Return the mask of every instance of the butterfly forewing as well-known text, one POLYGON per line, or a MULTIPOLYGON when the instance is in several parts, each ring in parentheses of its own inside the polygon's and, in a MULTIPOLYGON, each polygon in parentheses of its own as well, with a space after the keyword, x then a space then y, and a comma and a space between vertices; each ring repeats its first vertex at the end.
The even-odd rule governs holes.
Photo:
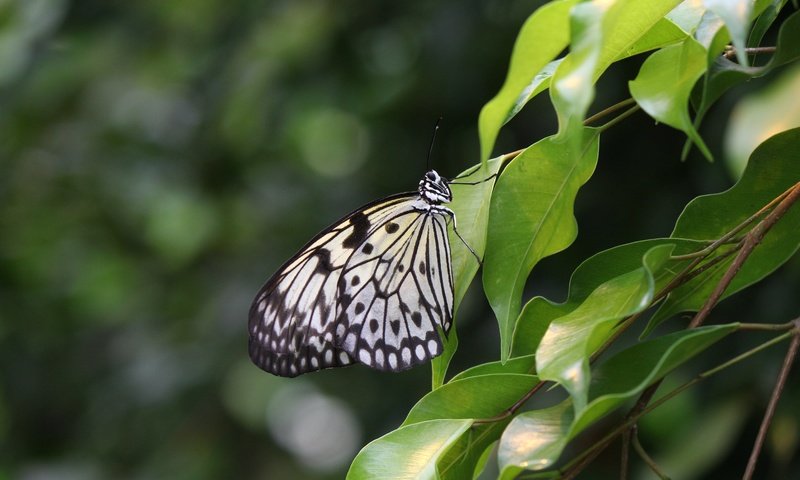
POLYGON ((443 350, 440 332, 446 333, 452 324, 453 310, 453 281, 447 227, 453 212, 440 204, 452 200, 447 181, 431 170, 423 177, 417 193, 400 194, 366 205, 321 232, 280 268, 258 293, 251 307, 249 319, 249 352, 254 363, 268 372, 282 376, 294 376, 311 371, 359 362, 379 370, 399 371, 424 362, 440 354, 443 350))

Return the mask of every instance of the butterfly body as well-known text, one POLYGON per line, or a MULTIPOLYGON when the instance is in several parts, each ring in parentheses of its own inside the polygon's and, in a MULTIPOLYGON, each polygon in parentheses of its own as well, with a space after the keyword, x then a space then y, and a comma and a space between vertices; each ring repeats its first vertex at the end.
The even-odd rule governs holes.
POLYGON ((449 220, 455 221, 455 214, 443 204, 453 200, 447 180, 433 170, 426 173, 419 184, 417 192, 394 195, 362 207, 321 232, 278 270, 259 291, 250 309, 249 322, 249 351, 252 361, 262 369, 275 375, 292 377, 311 371, 360 363, 379 370, 400 371, 427 361, 443 351, 440 331, 446 333, 451 326, 453 315, 453 281, 447 227, 449 220))

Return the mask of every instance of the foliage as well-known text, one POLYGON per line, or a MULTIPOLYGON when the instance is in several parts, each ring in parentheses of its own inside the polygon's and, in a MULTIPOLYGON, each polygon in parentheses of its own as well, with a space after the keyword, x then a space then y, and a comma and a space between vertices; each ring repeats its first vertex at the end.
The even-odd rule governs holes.
MULTIPOLYGON (((800 206, 775 214, 798 181, 800 14, 787 0, 558 0, 547 2, 478 1, 335 2, 311 0, 131 2, 28 0, 0 3, 0 402, 0 478, 342 478, 417 478, 548 478, 587 472, 587 478, 620 478, 618 458, 604 450, 612 440, 632 439, 635 423, 642 443, 672 478, 740 477, 780 364, 781 342, 792 335, 784 323, 798 315, 800 206), (458 326, 428 376, 425 368, 387 376, 354 366, 289 380, 264 375, 246 360, 246 311, 260 282, 321 227, 363 203, 414 186, 423 170, 430 126, 439 114, 445 118, 432 159, 438 171, 476 181, 499 171, 496 182, 453 186, 460 233, 483 258, 482 266, 452 237, 458 326), (774 52, 743 49, 775 45, 774 52)), ((756 471, 780 479, 800 469, 797 401, 800 387, 790 376, 756 471)), ((644 477, 646 465, 631 454, 631 477, 644 477)))
MULTIPOLYGON (((792 61, 797 57, 787 39, 799 14, 786 18, 772 63, 751 68, 745 42, 750 23, 764 24, 759 15, 768 5, 745 2, 708 2, 703 6, 663 2, 573 2, 557 0, 535 11, 521 29, 512 56, 508 76, 499 94, 484 107, 479 122, 483 157, 487 156, 500 128, 522 110, 531 97, 549 87, 553 106, 558 115, 559 132, 517 152, 491 161, 506 163, 490 197, 488 224, 480 221, 468 230, 471 237, 487 236, 482 284, 499 322, 501 361, 477 366, 439 386, 419 401, 400 428, 369 444, 354 460, 348 478, 372 478, 400 471, 403 478, 462 478, 479 475, 485 464, 486 450, 496 443, 500 478, 514 478, 524 470, 542 471, 541 477, 572 475, 586 467, 574 461, 552 471, 569 441, 608 414, 641 395, 645 406, 649 400, 648 388, 676 368, 739 329, 736 323, 696 328, 706 317, 698 313, 690 329, 638 341, 595 367, 596 357, 643 313, 658 305, 643 335, 652 336, 658 324, 682 312, 696 312, 760 280, 790 259, 800 246, 800 208, 788 209, 763 240, 764 217, 782 199, 800 194, 800 170, 794 154, 800 149, 800 129, 771 130, 751 155, 739 182, 726 192, 698 197, 685 207, 670 238, 647 240, 606 250, 581 265, 574 274, 568 302, 558 304, 537 296, 521 307, 525 283, 539 261, 568 247, 579 234, 573 212, 576 195, 604 160, 597 147, 606 130, 625 127, 613 120, 598 128, 581 127, 594 94, 594 83, 612 63, 631 53, 647 52, 636 78, 628 84, 635 104, 620 119, 640 108, 657 121, 683 131, 709 161, 713 156, 696 129, 703 114, 721 95, 716 65, 723 57, 712 50, 732 40, 738 64, 725 60, 743 78, 768 73, 773 63, 792 61), (520 411, 525 401, 536 393, 545 381, 562 387, 568 396, 555 405, 520 411), (404 459, 421 457, 436 437, 437 471, 432 470, 432 457, 416 467, 404 459), (701 108, 695 123, 690 116, 689 105, 695 91, 701 108), (562 36, 570 20, 569 54, 556 56, 568 44, 562 36), (758 239, 752 251, 743 252, 750 236, 758 239), (665 24, 674 38, 664 41, 665 24), (681 23, 691 15, 693 26, 681 23)), ((778 108, 759 115, 779 115, 778 108)), ((776 11, 764 13, 774 20, 776 11)))

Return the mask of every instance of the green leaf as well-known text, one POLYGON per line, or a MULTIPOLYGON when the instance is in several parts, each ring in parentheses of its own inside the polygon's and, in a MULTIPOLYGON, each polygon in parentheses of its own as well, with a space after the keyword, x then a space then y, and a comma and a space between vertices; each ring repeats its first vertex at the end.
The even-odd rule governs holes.
POLYGON ((479 118, 478 125, 481 148, 481 160, 483 161, 490 156, 499 130, 505 124, 524 90, 538 73, 566 47, 569 37, 568 18, 569 10, 578 0, 559 0, 545 5, 535 11, 526 21, 522 27, 515 43, 506 80, 497 95, 482 108, 479 118))
MULTIPOLYGON (((709 47, 709 67, 708 72, 704 80, 701 100, 696 110, 694 125, 698 126, 711 106, 729 89, 752 78, 764 76, 772 72, 775 68, 800 58, 800 11, 791 16, 781 25, 776 46, 776 50, 768 63, 760 67, 745 67, 729 60, 724 56, 718 54, 719 48, 713 46, 709 47)), ((765 124, 761 121, 748 125, 747 130, 735 132, 749 141, 747 148, 730 150, 736 153, 737 163, 738 168, 735 173, 739 176, 743 170, 748 156, 756 146, 753 142, 753 132, 757 132, 756 138, 760 141, 765 138, 761 126, 765 124)), ((712 43, 727 42, 726 37, 720 37, 712 43)), ((688 144, 684 148, 682 155, 684 159, 688 152, 688 144)), ((732 136, 728 138, 740 138, 737 136, 732 136)), ((778 109, 779 113, 784 109, 778 109)), ((735 114, 732 118, 736 119, 735 114)))
MULTIPOLYGON (((453 381, 427 394, 412 408, 403 424, 407 425, 424 422, 439 418, 487 418, 495 416, 503 412, 526 394, 539 381, 535 376, 515 374, 491 374, 471 377, 453 381)), ((445 453, 439 459, 438 466, 441 477, 457 479, 470 478, 482 454, 488 445, 497 440, 510 419, 479 425, 475 425, 450 445, 445 453)))
POLYGON ((512 479, 523 470, 541 470, 553 464, 559 457, 569 439, 569 430, 574 418, 574 411, 571 403, 568 399, 552 407, 522 413, 516 416, 506 428, 501 438, 498 450, 498 460, 501 470, 500 480, 512 479))
POLYGON ((570 245, 577 233, 576 222, 572 211, 577 189, 589 179, 596 165, 598 150, 597 130, 586 128, 580 150, 574 152, 567 144, 559 143, 552 137, 545 138, 528 148, 510 163, 498 180, 490 207, 488 236, 483 276, 484 289, 498 320, 501 339, 501 360, 508 360, 514 324, 520 309, 522 291, 530 271, 540 259, 558 252, 570 245))
POLYGON ((653 118, 686 133, 708 159, 712 160, 712 155, 694 127, 688 111, 688 103, 694 85, 706 70, 706 50, 692 38, 686 38, 682 44, 669 46, 652 54, 643 64, 636 78, 629 83, 630 92, 639 105, 653 118))
POLYGON ((582 409, 573 409, 569 399, 553 407, 522 413, 512 420, 501 438, 498 454, 503 479, 511 478, 523 469, 540 470, 548 467, 557 461, 569 441, 611 411, 636 397, 650 385, 694 356, 737 329, 737 324, 704 327, 682 331, 638 344, 621 352, 610 359, 596 371, 590 392, 592 400, 582 409))
POLYGON ((735 47, 738 62, 743 66, 748 66, 748 58, 745 51, 747 38, 751 20, 751 13, 753 5, 753 0, 703 0, 705 6, 719 16, 724 22, 732 38, 732 41, 735 47))
POLYGON ((606 414, 628 400, 635 398, 649 386, 696 355, 739 328, 739 324, 727 324, 710 326, 676 332, 637 344, 615 355, 599 367, 595 373, 595 377, 600 380, 593 384, 590 390, 591 401, 585 410, 579 413, 572 428, 572 437, 598 420, 606 414))
MULTIPOLYGON (((728 167, 737 178, 741 175, 746 166, 748 158, 758 144, 776 133, 791 128, 800 126, 800 99, 797 94, 800 83, 800 67, 795 66, 785 71, 772 83, 763 89, 741 100, 731 114, 724 145, 728 167)), ((794 47, 800 57, 800 12, 789 19, 794 20, 792 34, 796 36, 794 47)), ((784 27, 790 22, 787 20, 784 27)))
POLYGON ((510 374, 492 374, 471 377, 449 382, 441 387, 428 393, 412 408, 402 425, 407 425, 440 418, 489 418, 502 412, 521 398, 538 382, 538 378, 532 375, 510 374))
POLYGON ((487 424, 474 425, 468 430, 444 452, 437 464, 441 480, 460 480, 473 478, 477 471, 482 468, 481 461, 485 461, 488 449, 499 440, 500 436, 510 420, 510 418, 487 424))
POLYGON ((649 306, 655 292, 654 274, 669 258, 675 246, 667 244, 654 247, 644 255, 642 267, 607 281, 598 287, 576 308, 566 315, 552 321, 540 343, 536 353, 537 372, 542 380, 551 380, 559 383, 569 392, 575 405, 576 411, 582 410, 586 405, 591 377, 589 366, 589 356, 606 341, 620 319, 641 311, 649 306))
POLYGON ((506 362, 498 361, 482 364, 468 369, 461 372, 452 378, 450 382, 466 378, 481 375, 518 373, 519 374, 533 374, 535 370, 535 359, 533 354, 510 359, 506 362))
MULTIPOLYGON (((495 184, 495 180, 489 180, 475 185, 451 185, 453 200, 449 207, 453 210, 457 219, 467 219, 460 223, 458 229, 462 239, 481 257, 485 250, 490 198, 495 184)), ((454 312, 458 313, 458 308, 479 267, 478 261, 452 230, 449 235, 454 283, 454 312)), ((444 342, 444 353, 432 360, 432 389, 442 385, 449 365, 458 345, 455 321, 448 335, 444 342)), ((486 179, 497 173, 506 160, 505 155, 489 161, 486 166, 476 165, 461 173, 454 181, 461 183, 478 182, 486 179)))
POLYGON ((358 454, 351 465, 346 478, 351 480, 385 478, 422 479, 437 479, 436 463, 442 453, 470 427, 472 420, 449 420, 434 420, 408 425, 388 433, 365 446, 358 454))
MULTIPOLYGON (((526 304, 515 326, 512 350, 513 356, 529 355, 535 352, 543 335, 551 321, 574 310, 595 290, 606 281, 640 268, 645 254, 655 247, 668 244, 675 245, 674 255, 681 255, 699 250, 705 246, 704 242, 679 239, 662 238, 640 241, 615 247, 596 254, 580 264, 572 274, 566 301, 559 304, 542 297, 535 297, 526 304)), ((688 260, 670 260, 655 274, 655 290, 660 290, 679 272, 688 264, 688 260)))
POLYGON ((551 82, 551 98, 559 120, 559 137, 578 142, 582 139, 581 125, 594 96, 593 84, 610 65, 627 51, 680 2, 676 0, 620 0, 615 2, 584 2, 575 6, 570 13, 570 52, 558 67, 551 82))
MULTIPOLYGON (((797 153, 800 149, 800 129, 796 128, 776 135, 761 144, 753 153, 742 177, 732 188, 721 193, 701 196, 693 200, 688 204, 678 220, 672 235, 676 237, 703 240, 717 239, 735 227, 772 200, 800 180, 800 164, 797 160, 797 153)), ((761 243, 755 248, 724 293, 723 299, 760 280, 788 260, 800 246, 800 208, 791 208, 766 235, 761 243)), ((649 330, 667 318, 679 312, 699 310, 725 271, 731 259, 720 263, 718 268, 706 271, 676 289, 670 294, 651 319, 649 330)))

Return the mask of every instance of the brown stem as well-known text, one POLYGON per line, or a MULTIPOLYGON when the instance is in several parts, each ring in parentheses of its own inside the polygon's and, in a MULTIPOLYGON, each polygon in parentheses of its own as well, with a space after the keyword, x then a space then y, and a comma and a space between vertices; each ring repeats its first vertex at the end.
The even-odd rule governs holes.
MULTIPOLYGON (((769 46, 767 47, 751 47, 745 48, 745 53, 749 54, 768 53, 773 53, 777 50, 775 46, 769 46)), ((728 45, 725 49, 723 54, 726 58, 730 59, 734 58, 736 54, 736 50, 734 46, 728 45)))
MULTIPOLYGON (((779 204, 744 237, 744 242, 736 257, 715 288, 701 309, 694 317, 687 328, 691 329, 701 326, 710 312, 722 296, 724 292, 756 246, 762 241, 764 236, 797 200, 800 196, 800 181, 782 195, 783 197, 779 204)), ((636 403, 626 416, 625 425, 631 425, 648 409, 648 405, 663 380, 662 379, 649 386, 640 396, 636 403)), ((585 468, 608 444, 605 444, 595 452, 592 452, 567 471, 570 476, 564 478, 572 478, 585 468)), ((698 257, 691 264, 699 263, 702 257, 698 257)))
POLYGON ((533 387, 521 398, 503 412, 493 417, 475 420, 472 424, 483 424, 492 423, 503 420, 512 415, 539 390, 544 386, 545 382, 540 381, 533 387))
POLYGON ((624 431, 622 435, 620 475, 620 480, 627 480, 628 475, 629 463, 629 455, 631 442, 631 438, 634 430, 635 430, 635 425, 633 427, 624 431))
POLYGON ((797 328, 785 357, 775 386, 763 418, 743 476, 743 480, 751 480, 768 430, 775 413, 776 407, 786 383, 790 369, 797 355, 800 344, 800 319, 795 321, 797 328))
POLYGON ((764 236, 800 197, 800 182, 798 182, 771 212, 749 232, 745 235, 743 245, 733 262, 718 283, 714 290, 700 310, 689 324, 688 328, 695 328, 703 324, 710 312, 722 296, 733 279, 737 275, 743 264, 758 244, 762 241, 764 236))

